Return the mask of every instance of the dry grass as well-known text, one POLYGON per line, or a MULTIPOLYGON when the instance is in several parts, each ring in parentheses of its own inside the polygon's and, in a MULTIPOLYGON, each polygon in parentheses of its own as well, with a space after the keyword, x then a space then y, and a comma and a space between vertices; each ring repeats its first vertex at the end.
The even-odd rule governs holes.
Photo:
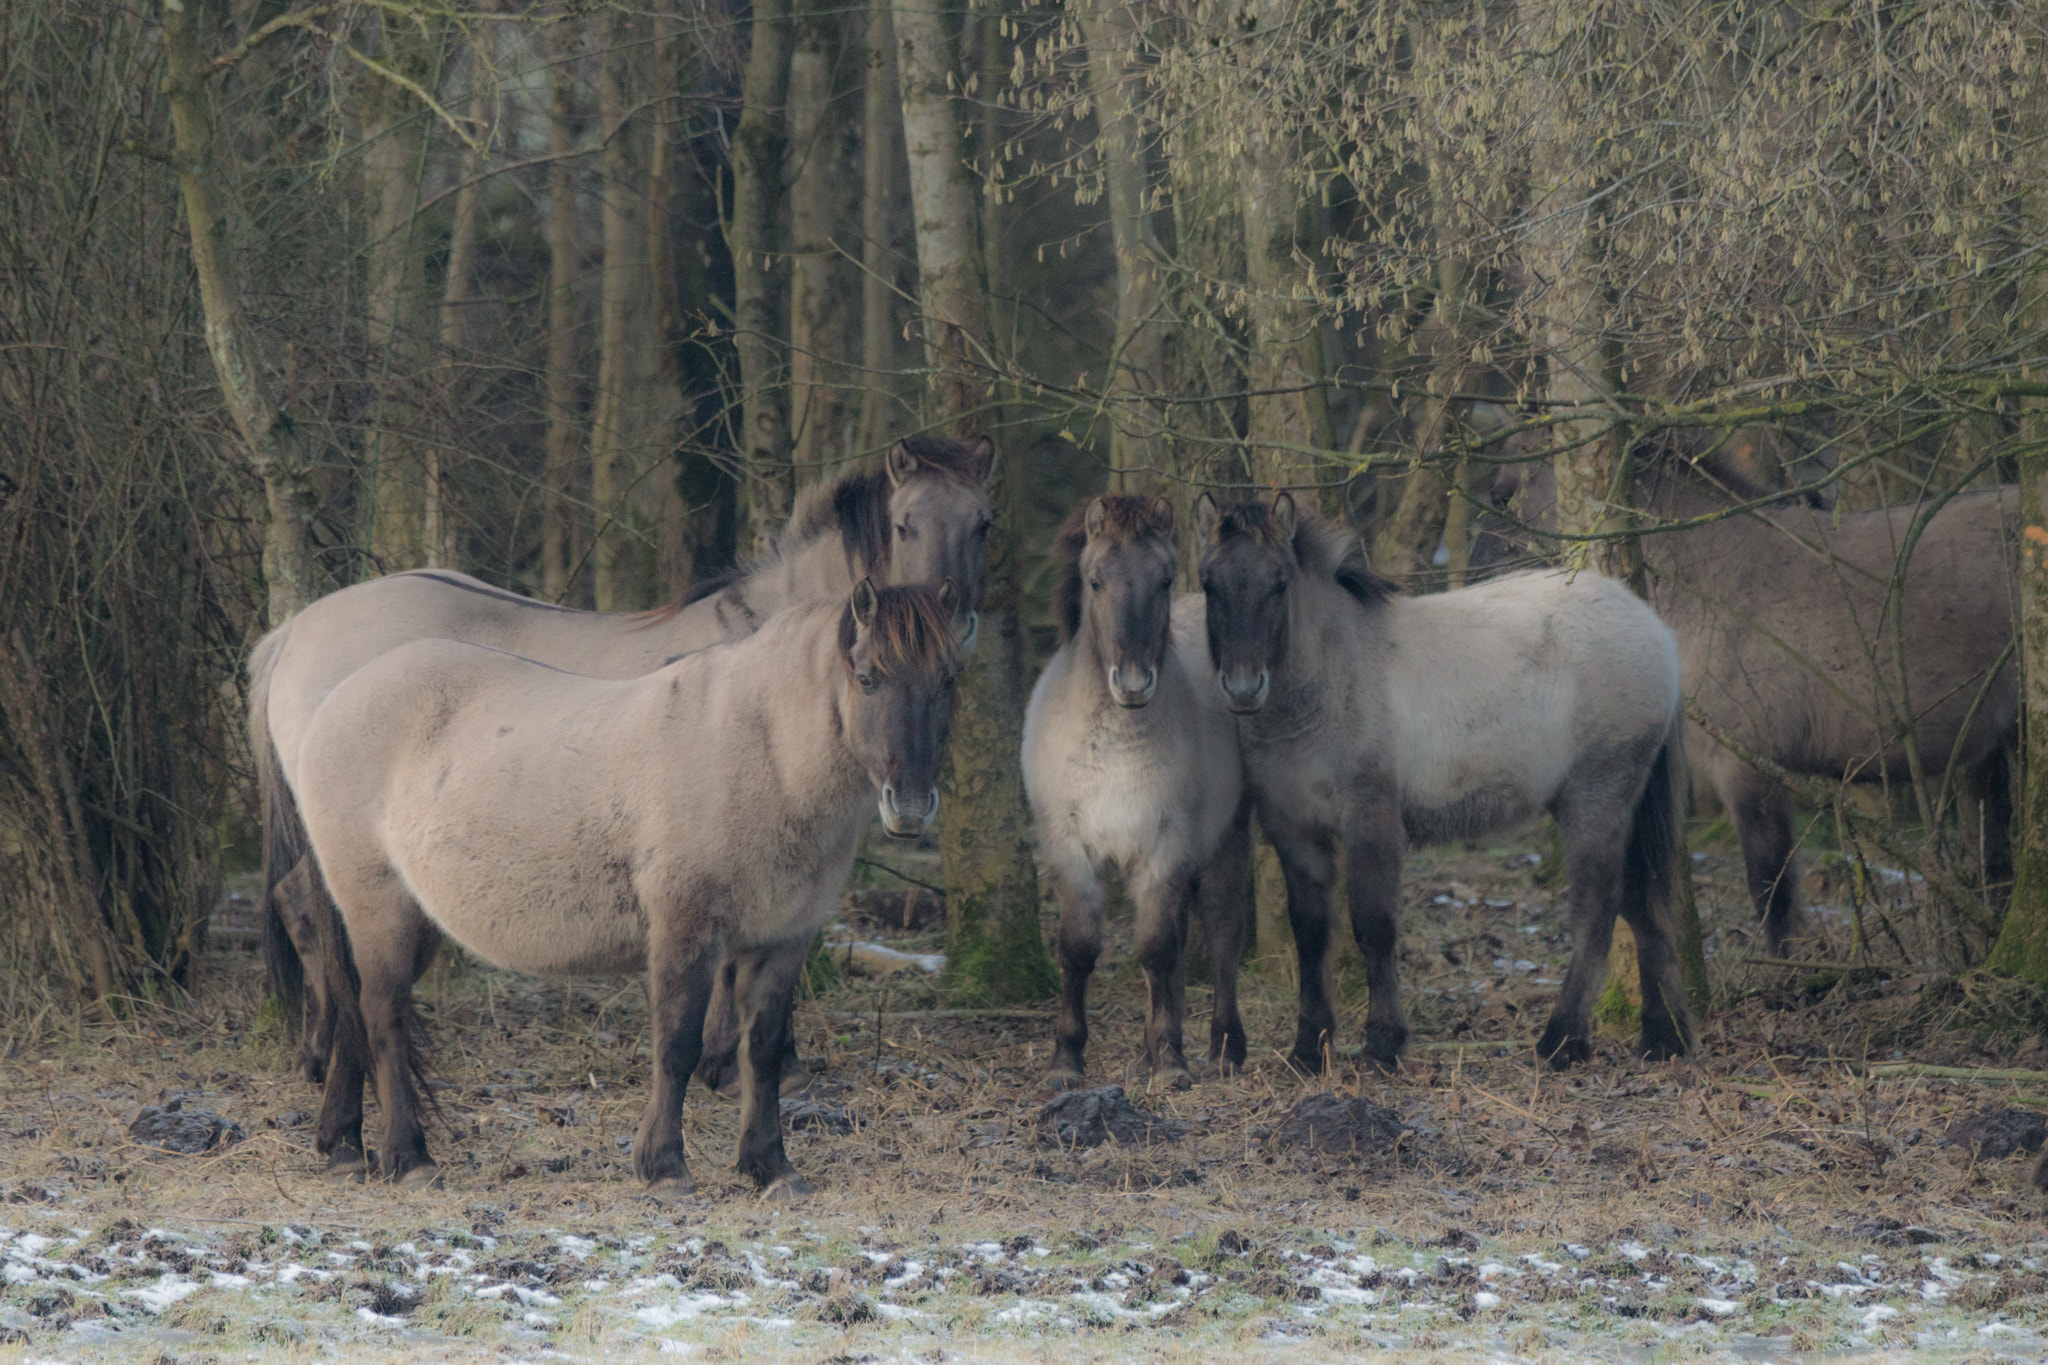
POLYGON ((2048 1089, 1862 1076, 1862 1064, 1901 1053, 1945 1065, 2034 1066, 2041 1043, 2003 1022, 2034 1007, 1979 982, 1943 982, 1902 970, 1827 982, 1746 963, 1729 869, 1709 858, 1702 878, 1724 1006, 1706 1026, 1698 1063, 1647 1066, 1610 1039, 1592 1064, 1563 1077, 1536 1070, 1530 1050, 1564 956, 1560 924, 1521 855, 1507 849, 1416 858, 1404 952, 1420 1046, 1405 1074, 1387 1079, 1342 1063, 1335 1077, 1304 1084, 1274 1051, 1291 1036, 1291 992, 1260 981, 1247 1002, 1255 1052, 1245 1076, 1145 1097, 1136 1064, 1143 988, 1129 962, 1111 961, 1098 992, 1092 1078, 1187 1126, 1177 1142, 1068 1151, 1039 1140, 1035 1125, 1050 1023, 1000 1015, 928 1014, 930 987, 914 981, 848 982, 799 1010, 804 1054, 823 1064, 812 1096, 858 1123, 852 1134, 794 1131, 789 1150, 819 1192, 794 1206, 764 1203, 729 1173, 737 1106, 692 1093, 686 1121, 700 1198, 661 1206, 638 1194, 624 1153, 645 1092, 645 1000, 633 983, 544 984, 441 968, 425 984, 447 1126, 430 1134, 448 1186, 430 1194, 325 1184, 305 1143, 315 1096, 287 1072, 285 1047, 256 1026, 258 967, 247 951, 223 950, 201 996, 119 1028, 17 1021, 0 1068, 0 1217, 15 1265, 0 1304, 0 1358, 303 1358, 326 1342, 365 1358, 652 1354, 683 1347, 705 1359, 1037 1360, 1054 1339, 1092 1359, 1322 1359, 1384 1348, 1449 1357, 1738 1354, 1752 1360, 1913 1345, 1926 1352, 2042 1354, 2048 1253, 2024 1158, 1975 1163, 1938 1142, 1952 1118, 1988 1105, 2048 1106, 2048 1089), (1413 1127, 1400 1153, 1342 1157, 1281 1149, 1270 1135, 1294 1104, 1321 1088, 1369 1097, 1413 1127), (178 1158, 144 1153, 125 1134, 138 1106, 167 1089, 240 1122, 249 1138, 218 1155, 178 1158), (149 1293, 198 1286, 154 1312, 149 1293), (334 1274, 277 1282, 292 1263, 334 1274), (32 1254, 16 1233, 55 1239, 32 1254))

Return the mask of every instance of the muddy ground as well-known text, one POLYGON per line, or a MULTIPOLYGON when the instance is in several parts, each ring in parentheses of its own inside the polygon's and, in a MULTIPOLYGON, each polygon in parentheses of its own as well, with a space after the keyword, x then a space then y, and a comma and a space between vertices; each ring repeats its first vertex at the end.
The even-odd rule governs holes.
MULTIPOLYGON (((670 1206, 641 1197, 627 1167, 648 1064, 644 992, 636 982, 535 983, 444 963, 423 984, 444 1123, 430 1134, 447 1186, 431 1193, 326 1183, 309 1146, 314 1094, 288 1070, 285 1041, 259 1022, 260 968, 231 911, 198 995, 113 1026, 18 1007, 0 1035, 0 1360, 627 1359, 673 1353, 701 1361, 901 1362, 1087 1360, 1326 1360, 1397 1351, 1425 1359, 1832 1359, 1901 1352, 1958 1359, 2048 1357, 2048 1228, 2028 1178, 2048 1085, 1897 1073, 1898 1064, 2035 1069, 2045 1060, 2031 995, 1897 964, 1851 974, 1752 962, 1732 859, 1709 843, 1697 860, 1719 1004, 1696 1062, 1636 1062, 1615 1032, 1592 1063, 1562 1077, 1535 1069, 1530 1046, 1563 968, 1564 932, 1533 841, 1417 856, 1408 875, 1404 974, 1419 1041, 1405 1073, 1296 1077, 1277 1053, 1291 1040, 1292 995, 1280 971, 1255 975, 1246 1005, 1255 1051, 1245 1075, 1148 1096, 1137 1061, 1143 993, 1134 964, 1112 955, 1098 989, 1090 1082, 1126 1089, 1043 1110, 1051 1011, 943 1012, 921 972, 844 981, 800 1006, 801 1049, 820 1075, 787 1109, 790 1154, 818 1191, 796 1204, 764 1203, 730 1173, 737 1105, 692 1091, 686 1120, 700 1197, 670 1206), (130 1128, 150 1104, 144 1136, 206 1150, 181 1156, 145 1147, 130 1128), (1968 1143, 1956 1125, 1991 1110, 1968 1143)), ((1884 961, 1882 911, 1907 924, 1921 888, 1878 873, 1864 931, 1884 961)), ((1850 917, 1830 910, 1807 957, 1848 957, 1850 917)), ((868 924, 859 937, 929 951, 939 933, 868 924)), ((1363 992, 1347 976, 1348 1037, 1362 1018, 1363 992)), ((1206 1038, 1206 989, 1194 987, 1192 1033, 1206 1038)))

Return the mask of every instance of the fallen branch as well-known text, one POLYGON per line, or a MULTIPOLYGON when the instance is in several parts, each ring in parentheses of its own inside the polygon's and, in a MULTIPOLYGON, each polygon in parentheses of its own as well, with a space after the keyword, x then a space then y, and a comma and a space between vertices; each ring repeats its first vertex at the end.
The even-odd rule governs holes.
POLYGON ((1786 959, 1763 956, 1744 956, 1740 961, 1751 964, 1814 971, 1825 971, 1841 973, 1883 973, 1898 970, 1894 966, 1874 963, 1847 963, 1828 961, 1786 959))
POLYGON ((878 1012, 842 1011, 818 1011, 826 1018, 861 1022, 879 1019, 889 1021, 960 1018, 1043 1021, 1049 1017, 1050 1007, 1039 1010, 1007 1008, 953 1008, 878 1012))
POLYGON ((1867 1064, 1865 1074, 1872 1078, 1889 1078, 1896 1077, 1949 1079, 1971 1081, 2048 1085, 2048 1071, 2016 1069, 1972 1068, 1901 1062, 1867 1064))

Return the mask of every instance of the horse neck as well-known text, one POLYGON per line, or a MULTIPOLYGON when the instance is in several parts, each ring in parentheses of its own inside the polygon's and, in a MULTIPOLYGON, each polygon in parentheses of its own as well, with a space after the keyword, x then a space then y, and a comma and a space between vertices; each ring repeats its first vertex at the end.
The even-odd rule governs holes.
POLYGON ((795 603, 843 597, 851 593, 857 579, 868 571, 849 563, 844 544, 836 532, 829 531, 812 537, 775 558, 772 564, 748 580, 748 601, 764 617, 795 603))
POLYGON ((826 820, 857 805, 870 785, 866 770, 846 745, 841 706, 843 665, 838 648, 839 610, 835 608, 782 614, 750 639, 732 647, 740 657, 730 682, 744 690, 744 705, 761 723, 750 728, 766 737, 768 751, 762 759, 784 789, 810 808, 809 814, 826 820))
POLYGON ((1269 671, 1269 706, 1282 701, 1290 710, 1321 703, 1330 662, 1323 658, 1321 627, 1333 620, 1341 620, 1360 610, 1360 604, 1335 582, 1311 572, 1299 572, 1284 598, 1288 615, 1285 648, 1278 666, 1269 671))

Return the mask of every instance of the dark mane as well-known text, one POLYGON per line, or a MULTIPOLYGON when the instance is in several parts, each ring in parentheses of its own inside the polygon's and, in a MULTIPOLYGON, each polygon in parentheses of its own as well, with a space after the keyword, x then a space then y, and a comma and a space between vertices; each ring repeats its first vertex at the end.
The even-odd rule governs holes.
POLYGON ((1357 535, 1297 506, 1295 531, 1290 545, 1273 516, 1271 504, 1260 498, 1220 507, 1216 539, 1220 542, 1237 535, 1292 552, 1300 568, 1336 583, 1363 605, 1370 606, 1400 594, 1398 584, 1372 571, 1357 535))
MULTIPOLYGON (((924 585, 884 587, 877 589, 877 607, 872 632, 875 666, 884 674, 905 670, 937 673, 957 663, 957 641, 950 612, 941 604, 939 591, 924 585)), ((838 634, 841 656, 850 657, 857 630, 851 602, 841 612, 838 634)))
POLYGON ((1086 521, 1090 507, 1099 501, 1104 511, 1105 534, 1124 544, 1147 535, 1157 535, 1171 542, 1172 526, 1170 518, 1162 523, 1155 510, 1155 498, 1129 494, 1105 494, 1082 503, 1070 514, 1058 532, 1054 548, 1054 559, 1059 575, 1055 598, 1055 615, 1062 643, 1073 639, 1080 627, 1082 588, 1079 557, 1088 540, 1086 521))

